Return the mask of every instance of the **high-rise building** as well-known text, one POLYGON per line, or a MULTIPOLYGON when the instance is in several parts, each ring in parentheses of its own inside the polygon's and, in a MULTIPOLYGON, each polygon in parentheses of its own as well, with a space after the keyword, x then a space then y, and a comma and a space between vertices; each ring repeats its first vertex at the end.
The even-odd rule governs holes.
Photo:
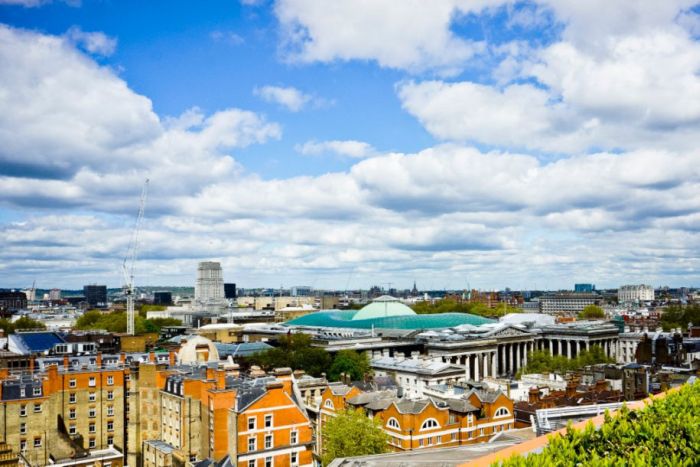
POLYGON ((575 284, 574 291, 578 293, 591 293, 595 291, 595 286, 594 284, 586 283, 578 283, 580 284, 575 284))
POLYGON ((90 285, 86 285, 83 287, 83 291, 85 299, 90 306, 107 306, 107 287, 104 285, 97 285, 94 284, 90 285))
POLYGON ((224 288, 225 298, 228 299, 233 299, 237 298, 236 289, 236 284, 234 283, 224 283, 224 288))
POLYGON ((60 300, 61 298, 61 289, 55 288, 54 288, 49 291, 49 300, 53 301, 56 300, 60 300))
POLYGON ((195 301, 202 303, 216 303, 224 301, 225 297, 222 269, 220 263, 207 261, 208 262, 200 262, 198 266, 196 283, 195 284, 195 301))
POLYGON ((168 291, 154 291, 154 297, 153 301, 154 305, 172 305, 172 293, 168 291))

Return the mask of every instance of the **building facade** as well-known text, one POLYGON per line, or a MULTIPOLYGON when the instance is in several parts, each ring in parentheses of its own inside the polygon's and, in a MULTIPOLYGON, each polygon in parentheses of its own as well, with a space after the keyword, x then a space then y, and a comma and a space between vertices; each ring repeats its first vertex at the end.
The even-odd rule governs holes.
POLYGON ((200 262, 198 266, 195 287, 195 301, 202 303, 212 303, 217 304, 225 300, 224 285, 222 269, 219 262, 200 262))
POLYGON ((619 303, 629 303, 636 302, 653 301, 655 297, 654 288, 650 285, 625 285, 620 287, 617 294, 619 303))

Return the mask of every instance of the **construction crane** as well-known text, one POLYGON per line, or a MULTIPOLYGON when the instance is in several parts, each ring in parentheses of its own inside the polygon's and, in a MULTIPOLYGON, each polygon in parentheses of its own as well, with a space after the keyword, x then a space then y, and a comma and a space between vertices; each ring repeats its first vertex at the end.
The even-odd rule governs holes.
POLYGON ((132 233, 126 256, 123 261, 122 270, 125 284, 123 288, 127 304, 127 334, 132 336, 135 335, 134 286, 134 268, 137 256, 139 235, 144 215, 145 206, 149 182, 149 179, 146 179, 141 193, 139 209, 135 224, 132 233))

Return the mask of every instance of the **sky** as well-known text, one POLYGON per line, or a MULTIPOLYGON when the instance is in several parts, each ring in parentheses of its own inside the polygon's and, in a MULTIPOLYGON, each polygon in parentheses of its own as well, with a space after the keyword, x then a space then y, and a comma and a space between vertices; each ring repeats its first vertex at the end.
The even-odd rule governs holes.
POLYGON ((135 274, 136 285, 193 285, 198 261, 221 261, 225 280, 245 288, 307 285, 323 289, 367 288, 372 285, 427 289, 571 289, 578 281, 608 288, 630 283, 700 287, 700 1, 690 0, 328 0, 224 1, 0 0, 0 287, 76 288, 89 283, 122 284, 121 263, 127 251, 145 179, 149 185, 135 274))

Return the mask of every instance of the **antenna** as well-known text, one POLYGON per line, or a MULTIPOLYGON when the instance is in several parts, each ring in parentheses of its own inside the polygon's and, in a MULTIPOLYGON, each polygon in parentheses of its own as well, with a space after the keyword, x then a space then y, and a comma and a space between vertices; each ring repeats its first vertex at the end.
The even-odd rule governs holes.
POLYGON ((134 266, 136 261, 138 249, 138 239, 144 215, 149 179, 145 179, 140 199, 139 210, 131 236, 127 253, 123 261, 122 268, 125 283, 124 287, 124 291, 127 301, 127 334, 132 336, 135 335, 134 291, 134 266))

